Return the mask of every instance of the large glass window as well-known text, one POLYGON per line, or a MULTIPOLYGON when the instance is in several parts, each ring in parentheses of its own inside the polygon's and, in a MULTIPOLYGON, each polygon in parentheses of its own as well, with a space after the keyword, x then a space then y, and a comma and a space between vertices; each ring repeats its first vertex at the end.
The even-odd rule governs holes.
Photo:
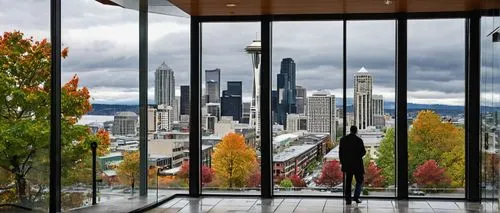
POLYGON ((273 162, 272 169, 274 188, 276 194, 305 194, 342 195, 342 175, 338 155, 338 142, 343 133, 343 46, 342 21, 317 21, 313 22, 273 22, 272 88, 273 154, 273 162))
POLYGON ((260 125, 261 121, 260 106, 261 101, 259 85, 261 56, 260 23, 203 23, 202 44, 202 65, 201 128, 201 170, 203 193, 233 193, 260 194, 260 125))
POLYGON ((492 17, 484 16, 481 21, 481 82, 481 124, 482 170, 482 178, 481 182, 482 198, 487 201, 485 207, 489 210, 498 211, 498 202, 492 202, 497 204, 492 206, 490 201, 498 199, 499 188, 499 161, 498 150, 500 147, 499 139, 500 129, 498 129, 500 111, 500 89, 499 85, 500 77, 498 74, 500 70, 500 64, 498 58, 500 51, 500 33, 497 32, 500 25, 500 17, 492 17))
POLYGON ((39 1, 0 1, 0 61, 0 204, 2 211, 15 212, 21 210, 11 205, 16 205, 48 213, 49 194, 50 124, 51 97, 50 82, 51 77, 50 12, 50 0, 45 0, 39 1))
POLYGON ((464 131, 465 75, 465 28, 464 19, 447 19, 445 20, 408 20, 408 126, 408 131, 409 192, 410 196, 447 197, 464 197, 465 177, 465 135, 464 131))
POLYGON ((358 131, 357 135, 363 140, 366 152, 364 157, 365 177, 363 196, 395 196, 395 155, 394 151, 395 137, 395 50, 395 21, 391 20, 384 21, 347 21, 347 95, 349 103, 347 107, 347 131, 350 126, 358 126, 358 131), (372 29, 367 37, 366 29, 372 29))
POLYGON ((139 192, 139 118, 138 43, 138 12, 117 7, 103 6, 100 2, 82 0, 62 1, 62 47, 67 51, 67 55, 62 62, 62 77, 63 93, 61 102, 63 118, 62 123, 62 207, 64 211, 92 204, 92 153, 91 144, 96 142, 97 166, 96 170, 97 182, 97 202, 113 202, 113 200, 137 196, 139 192))
POLYGON ((148 177, 149 193, 158 191, 159 199, 178 193, 186 193, 189 186, 189 127, 190 89, 189 82, 190 78, 189 33, 189 18, 181 18, 162 15, 150 14, 149 21, 148 44, 149 48, 148 95, 149 104, 148 111, 148 177))

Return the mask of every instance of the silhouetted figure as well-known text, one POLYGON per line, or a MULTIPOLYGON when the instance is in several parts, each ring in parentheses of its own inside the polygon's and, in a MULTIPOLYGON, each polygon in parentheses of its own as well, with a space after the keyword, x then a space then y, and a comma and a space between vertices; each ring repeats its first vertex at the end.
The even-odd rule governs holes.
POLYGON ((339 156, 342 167, 341 168, 345 175, 344 178, 345 189, 344 193, 345 193, 346 204, 349 205, 351 204, 351 190, 352 178, 354 175, 356 182, 354 196, 353 200, 357 203, 362 203, 359 199, 360 194, 362 189, 362 185, 364 181, 364 174, 363 157, 366 153, 364 146, 363 140, 356 135, 357 131, 357 126, 350 126, 350 134, 345 136, 340 139, 339 156))

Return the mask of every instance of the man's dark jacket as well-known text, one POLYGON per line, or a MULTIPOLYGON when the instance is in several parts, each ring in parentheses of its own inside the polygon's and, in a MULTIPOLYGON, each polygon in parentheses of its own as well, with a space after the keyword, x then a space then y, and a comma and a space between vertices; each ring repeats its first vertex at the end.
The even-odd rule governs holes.
POLYGON ((362 159, 366 152, 363 142, 361 138, 354 134, 350 134, 341 138, 340 143, 339 152, 339 156, 342 167, 342 171, 344 172, 359 173, 363 174, 364 172, 363 159, 362 159))

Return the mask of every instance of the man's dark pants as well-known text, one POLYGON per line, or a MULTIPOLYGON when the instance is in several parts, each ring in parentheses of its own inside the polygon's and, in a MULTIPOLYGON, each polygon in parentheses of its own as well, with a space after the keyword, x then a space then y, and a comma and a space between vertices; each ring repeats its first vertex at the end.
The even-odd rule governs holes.
POLYGON ((351 202, 351 188, 353 176, 355 177, 356 182, 354 196, 354 200, 359 199, 360 193, 361 195, 362 185, 364 181, 364 178, 362 173, 358 173, 346 172, 345 175, 345 181, 344 183, 345 187, 344 196, 347 202, 351 202))

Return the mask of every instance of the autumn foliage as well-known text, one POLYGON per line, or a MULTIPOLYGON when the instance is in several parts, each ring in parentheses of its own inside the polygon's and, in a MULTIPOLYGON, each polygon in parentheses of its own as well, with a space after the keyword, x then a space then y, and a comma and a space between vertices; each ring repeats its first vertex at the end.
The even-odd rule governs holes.
POLYGON ((304 180, 298 175, 294 174, 295 175, 291 175, 289 179, 290 179, 294 187, 306 187, 306 184, 304 180))
POLYGON ((256 158, 256 154, 254 150, 246 145, 244 136, 236 133, 229 133, 223 137, 221 142, 216 145, 212 157, 212 166, 216 174, 217 178, 221 181, 222 187, 242 187, 246 184, 247 178, 251 175, 252 170, 248 168, 253 168, 257 163, 256 158))
POLYGON ((428 187, 426 188, 433 187, 445 186, 449 184, 450 184, 451 180, 446 176, 444 168, 440 168, 435 160, 428 160, 423 164, 417 167, 417 168, 413 174, 413 175, 418 186, 423 187, 428 187))
MULTIPOLYGON (((213 169, 204 165, 202 165, 202 171, 201 169, 202 175, 201 180, 202 184, 206 184, 211 183, 215 175, 213 169)), ((180 169, 176 176, 177 178, 184 179, 186 182, 189 177, 189 161, 184 161, 182 164, 180 169)))
POLYGON ((380 187, 384 185, 384 178, 382 175, 382 169, 377 166, 374 162, 370 162, 365 169, 364 179, 365 183, 367 186, 376 187, 380 187))
MULTIPOLYGON (((48 178, 50 133, 51 75, 51 44, 45 39, 36 42, 32 37, 26 38, 22 32, 6 32, 0 36, 0 76, 0 104, 0 153, 0 173, 6 173, 7 180, 0 182, 0 188, 16 186, 7 192, 16 196, 4 198, 4 194, 0 193, 0 203, 14 202, 27 206, 34 206, 45 205, 49 185, 48 178)), ((90 99, 90 93, 86 87, 81 87, 78 76, 75 75, 69 82, 65 83, 61 89, 61 139, 62 145, 61 178, 63 187, 73 185, 77 183, 87 183, 91 175, 91 158, 90 142, 98 142, 99 154, 106 154, 109 146, 109 138, 103 130, 97 135, 92 134, 87 127, 75 124, 81 117, 91 110, 90 99)), ((61 57, 67 57, 69 53, 68 47, 61 52, 61 57)))
POLYGON ((123 161, 118 165, 117 169, 117 173, 120 179, 120 182, 134 188, 137 183, 138 183, 139 179, 139 152, 135 151, 136 152, 124 152, 123 155, 123 161))
POLYGON ((319 179, 315 182, 319 185, 321 185, 329 187, 334 187, 339 184, 342 183, 343 179, 343 174, 341 170, 340 163, 340 162, 336 160, 332 160, 330 161, 326 161, 323 166, 319 179))

